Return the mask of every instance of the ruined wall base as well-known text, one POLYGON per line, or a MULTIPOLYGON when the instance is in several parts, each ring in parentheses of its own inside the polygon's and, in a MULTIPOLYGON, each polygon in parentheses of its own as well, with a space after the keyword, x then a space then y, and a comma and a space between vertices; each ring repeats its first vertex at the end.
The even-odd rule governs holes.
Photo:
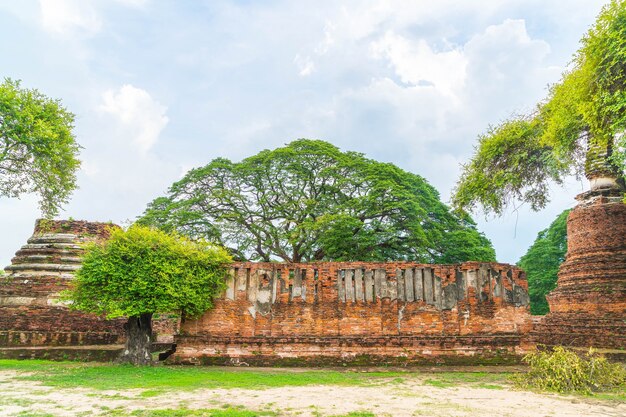
POLYGON ((532 345, 526 345, 519 334, 499 335, 447 336, 429 336, 329 337, 225 337, 203 336, 178 336, 176 340, 178 345, 176 352, 167 361, 168 363, 202 365, 299 366, 408 366, 431 365, 506 365, 519 363, 523 354, 532 349, 532 345))
MULTIPOLYGON (((0 347, 15 348, 15 347, 116 345, 125 343, 124 319, 107 320, 100 316, 71 310, 60 299, 61 292, 69 288, 75 272, 80 268, 86 244, 109 239, 111 228, 118 227, 112 224, 80 221, 53 221, 40 219, 36 223, 34 232, 28 242, 17 251, 11 265, 5 268, 7 275, 0 278, 0 347)), ((174 334, 178 332, 179 318, 173 315, 160 315, 153 320, 153 329, 156 342, 172 342, 174 334)), ((56 355, 59 349, 52 349, 50 355, 56 355)))
POLYGON ((550 346, 561 345, 573 347, 589 347, 609 349, 626 349, 626 204, 622 203, 623 193, 618 190, 602 190, 589 192, 579 195, 580 204, 568 216, 568 250, 565 262, 560 267, 556 289, 547 296, 551 312, 536 322, 531 335, 531 340, 550 346))
POLYGON ((39 347, 0 347, 0 359, 16 359, 20 360, 31 359, 41 359, 59 361, 65 361, 69 360, 74 361, 113 362, 119 357, 124 345, 96 345, 94 346, 61 346, 55 347, 51 346, 39 347))

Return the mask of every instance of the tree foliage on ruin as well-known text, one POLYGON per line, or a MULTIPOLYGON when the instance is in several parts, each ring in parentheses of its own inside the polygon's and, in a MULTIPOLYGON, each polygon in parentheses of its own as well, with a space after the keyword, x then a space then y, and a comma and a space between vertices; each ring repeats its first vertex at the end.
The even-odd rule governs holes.
POLYGON ((69 308, 104 315, 108 318, 128 317, 127 330, 127 346, 122 360, 138 364, 150 363, 150 347, 152 338, 151 323, 152 315, 156 313, 179 313, 186 317, 198 316, 212 307, 214 298, 225 286, 225 276, 232 259, 224 249, 203 241, 192 241, 184 237, 145 227, 135 225, 126 230, 112 229, 110 238, 106 241, 90 244, 87 248, 81 269, 77 272, 70 289, 64 294, 64 298, 72 302, 69 308))
POLYGON ((170 188, 167 196, 158 198, 149 205, 139 223, 156 226, 168 231, 174 230, 193 238, 204 238, 227 247, 236 258, 243 260, 280 260, 290 262, 332 260, 360 260, 365 261, 408 260, 447 263, 469 260, 492 261, 496 256, 490 242, 477 230, 470 216, 452 213, 440 200, 438 192, 421 177, 403 170, 391 164, 371 160, 356 152, 341 152, 337 147, 322 141, 300 139, 278 149, 264 151, 237 163, 219 157, 203 167, 190 171, 170 188))
POLYGON ((76 187, 76 172, 81 164, 78 159, 79 147, 72 132, 75 117, 57 100, 51 99, 34 89, 26 89, 21 87, 19 82, 6 79, 0 86, 0 197, 18 197, 25 193, 37 193, 40 197, 40 208, 45 217, 52 217, 57 213, 76 187))
POLYGON ((104 315, 108 318, 129 317, 147 313, 166 313, 181 312, 188 316, 197 316, 212 307, 213 298, 223 287, 226 268, 233 261, 225 250, 207 242, 190 240, 184 237, 141 226, 131 226, 128 230, 112 229, 110 239, 88 245, 81 267, 72 283, 72 291, 67 295, 72 301, 72 308, 104 315))
POLYGON ((564 211, 551 223, 549 227, 539 233, 533 244, 519 261, 518 266, 525 270, 527 274, 531 309, 531 313, 537 315, 547 314, 550 310, 545 296, 556 288, 558 270, 565 257, 567 250, 567 219, 570 209, 564 211))
POLYGON ((549 187, 551 183, 561 184, 567 175, 593 175, 599 170, 623 181, 626 164, 626 54, 626 0, 614 0, 602 9, 595 23, 581 41, 581 47, 575 55, 570 70, 565 73, 560 82, 550 88, 547 99, 538 105, 533 114, 517 116, 489 129, 479 140, 472 160, 464 168, 453 197, 454 206, 472 209, 480 205, 486 213, 492 212, 499 215, 515 201, 526 203, 534 210, 542 209, 549 200, 549 187))

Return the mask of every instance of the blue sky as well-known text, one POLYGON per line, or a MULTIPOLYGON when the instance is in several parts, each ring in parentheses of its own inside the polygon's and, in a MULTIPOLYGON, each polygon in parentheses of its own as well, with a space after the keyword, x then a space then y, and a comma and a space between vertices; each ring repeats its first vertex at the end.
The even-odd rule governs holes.
MULTIPOLYGON (((492 0, 318 1, 0 0, 0 75, 16 79, 60 100, 77 116, 75 134, 83 148, 79 187, 61 217, 122 223, 141 214, 147 204, 192 167, 204 165, 217 156, 237 160, 302 137, 328 140, 344 150, 361 151, 371 158, 392 163, 423 176, 440 191, 443 200, 447 202, 463 162, 469 160, 478 134, 512 114, 528 110, 545 95, 547 85, 557 81, 577 48, 580 39, 606 0, 492 0)), ((554 186, 553 201, 546 210, 535 214, 522 207, 497 220, 475 213, 480 229, 493 241, 499 261, 515 263, 536 237, 563 209, 574 205, 573 197, 588 185, 572 179, 565 189, 554 186)), ((38 214, 35 196, 0 200, 0 265, 7 265, 16 250, 27 240, 38 214)))

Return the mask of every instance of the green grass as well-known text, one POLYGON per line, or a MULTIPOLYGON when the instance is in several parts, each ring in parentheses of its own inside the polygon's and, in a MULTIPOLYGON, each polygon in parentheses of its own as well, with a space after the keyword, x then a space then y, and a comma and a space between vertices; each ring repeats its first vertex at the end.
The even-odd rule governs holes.
POLYGON ((122 407, 107 410, 100 416, 111 417, 199 417, 249 417, 276 416, 277 414, 271 411, 254 411, 239 407, 228 407, 220 409, 191 409, 187 408, 165 409, 150 409, 130 411, 122 407))
POLYGON ((589 396, 589 397, 601 400, 616 401, 614 402, 626 403, 626 391, 625 393, 623 389, 619 391, 614 392, 610 392, 596 393, 589 396))
POLYGON ((444 372, 438 373, 430 374, 428 379, 424 381, 425 384, 441 388, 447 388, 462 385, 473 386, 471 387, 490 389, 504 389, 510 376, 510 373, 498 373, 476 372, 444 372))
POLYGON ((269 416, 276 416, 276 413, 269 411, 253 411, 240 408, 214 409, 193 409, 181 408, 179 409, 169 409, 147 410, 137 410, 131 413, 130 416, 143 417, 224 417, 246 417, 269 416))
POLYGON ((49 386, 61 388, 89 388, 103 390, 117 390, 140 388, 147 390, 141 395, 149 397, 161 394, 165 390, 176 389, 223 388, 262 389, 287 386, 332 385, 354 386, 382 383, 392 380, 400 374, 391 372, 372 372, 368 373, 318 370, 292 372, 265 370, 261 371, 217 368, 170 366, 138 367, 123 365, 65 362, 30 361, 0 360, 0 370, 12 370, 25 373, 19 379, 37 381, 49 386))

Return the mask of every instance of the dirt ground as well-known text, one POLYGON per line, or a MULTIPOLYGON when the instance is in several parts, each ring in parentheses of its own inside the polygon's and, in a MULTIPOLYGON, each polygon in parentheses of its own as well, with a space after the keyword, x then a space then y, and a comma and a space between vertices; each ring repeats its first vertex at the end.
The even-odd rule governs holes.
POLYGON ((72 416, 107 415, 115 411, 117 415, 124 415, 138 409, 220 408, 226 405, 241 406, 247 409, 273 411, 279 416, 298 416, 307 417, 334 416, 359 411, 368 411, 377 416, 509 416, 513 417, 570 416, 626 416, 626 403, 595 400, 591 398, 540 394, 513 390, 510 386, 497 389, 467 387, 461 383, 453 387, 443 388, 425 384, 423 379, 416 377, 374 386, 315 386, 275 388, 259 390, 229 389, 206 389, 150 393, 143 390, 106 391, 87 389, 60 389, 44 386, 36 382, 12 379, 17 375, 14 371, 1 371, 0 376, 0 416, 72 416))

